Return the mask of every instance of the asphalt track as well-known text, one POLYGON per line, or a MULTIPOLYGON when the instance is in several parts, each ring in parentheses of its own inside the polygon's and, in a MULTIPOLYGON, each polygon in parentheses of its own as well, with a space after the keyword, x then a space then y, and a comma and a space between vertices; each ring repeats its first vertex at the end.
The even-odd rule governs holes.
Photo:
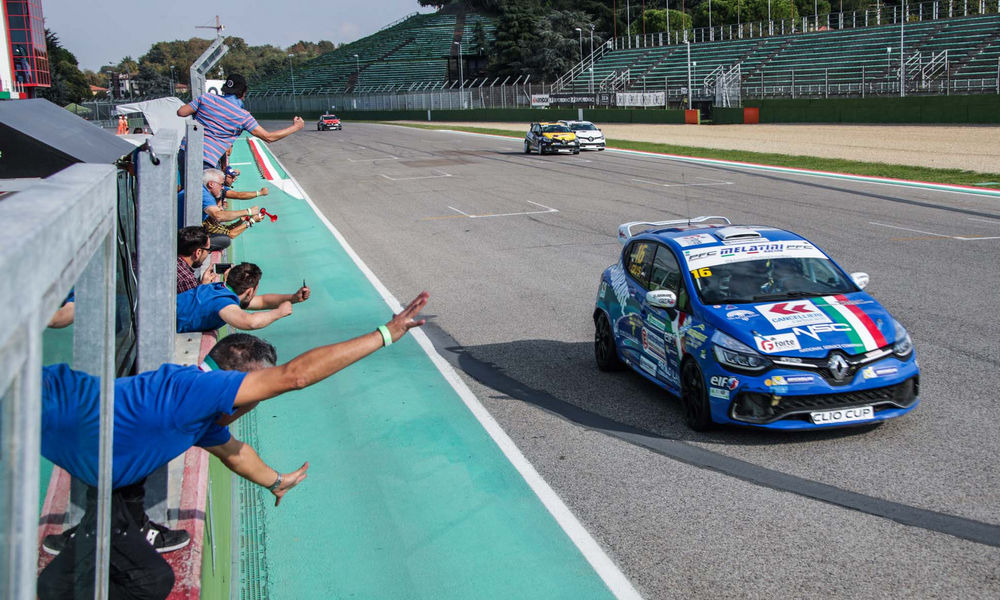
POLYGON ((424 288, 430 291, 428 335, 521 450, 646 598, 737 597, 995 597, 1000 595, 1000 489, 996 391, 1000 386, 996 290, 1000 260, 1000 199, 966 193, 696 163, 612 151, 558 156, 522 155, 520 140, 350 122, 339 132, 304 131, 270 147, 358 254, 397 298, 408 298, 424 288), (600 374, 593 365, 591 313, 599 275, 617 256, 616 227, 624 221, 677 218, 703 214, 790 228, 822 246, 848 270, 871 274, 869 290, 912 332, 922 369, 921 405, 907 417, 876 427, 784 435, 733 428, 698 435, 684 428, 678 401, 632 373, 600 374))

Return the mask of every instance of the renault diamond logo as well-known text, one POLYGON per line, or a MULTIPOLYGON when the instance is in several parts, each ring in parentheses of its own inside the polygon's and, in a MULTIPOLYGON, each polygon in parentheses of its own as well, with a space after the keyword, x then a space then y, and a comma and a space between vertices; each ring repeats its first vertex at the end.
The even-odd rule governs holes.
POLYGON ((830 358, 827 365, 832 374, 837 381, 842 381, 846 376, 851 367, 841 354, 833 354, 830 358))

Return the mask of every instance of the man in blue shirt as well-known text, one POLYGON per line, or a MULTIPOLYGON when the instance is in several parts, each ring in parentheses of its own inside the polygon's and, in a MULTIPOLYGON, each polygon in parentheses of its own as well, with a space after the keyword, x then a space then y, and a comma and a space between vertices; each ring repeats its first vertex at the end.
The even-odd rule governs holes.
MULTIPOLYGON (((225 177, 222 171, 213 168, 204 170, 202 179, 203 185, 201 193, 202 213, 203 221, 207 228, 220 225, 225 222, 246 218, 259 222, 263 217, 259 214, 260 210, 256 205, 246 209, 236 210, 224 210, 217 201, 223 198, 224 181, 225 177)), ((211 251, 220 250, 229 246, 231 235, 214 233, 210 230, 211 251)), ((186 190, 181 190, 178 194, 178 222, 179 228, 183 226, 184 207, 186 196, 186 190)), ((250 221, 245 221, 244 228, 250 225, 250 221)), ((237 233, 241 233, 245 229, 240 229, 237 233)))
POLYGON ((177 333, 211 331, 228 324, 238 329, 247 330, 260 329, 292 313, 292 304, 302 302, 310 297, 310 289, 305 285, 292 294, 256 294, 262 274, 259 267, 252 263, 242 263, 231 268, 225 275, 225 283, 214 283, 195 287, 177 295, 177 333), (262 312, 249 312, 247 309, 262 312))
MULTIPOLYGON (((175 580, 170 566, 144 538, 140 524, 145 519, 141 499, 124 495, 121 491, 141 483, 145 477, 193 445, 204 447, 236 474, 271 491, 277 507, 285 493, 307 477, 308 461, 291 473, 283 474, 266 465, 252 448, 230 435, 228 425, 264 400, 314 384, 404 336, 411 329, 426 322, 416 318, 429 296, 424 291, 386 324, 353 339, 312 349, 278 367, 273 346, 248 334, 234 334, 220 340, 199 368, 165 364, 155 371, 116 380, 115 387, 111 519, 110 598, 166 599, 175 580)), ((76 533, 58 556, 39 574, 38 595, 42 600, 93 597, 96 535, 96 485, 98 476, 99 378, 58 365, 42 369, 42 455, 90 486, 86 511, 76 533)))

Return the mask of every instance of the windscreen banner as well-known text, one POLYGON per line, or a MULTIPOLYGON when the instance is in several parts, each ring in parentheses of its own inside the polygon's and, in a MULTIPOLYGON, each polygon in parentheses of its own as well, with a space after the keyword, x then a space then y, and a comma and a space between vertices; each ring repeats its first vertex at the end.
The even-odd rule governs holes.
POLYGON ((662 91, 658 92, 643 92, 616 93, 616 105, 620 107, 631 106, 643 107, 658 106, 665 106, 665 93, 662 91))

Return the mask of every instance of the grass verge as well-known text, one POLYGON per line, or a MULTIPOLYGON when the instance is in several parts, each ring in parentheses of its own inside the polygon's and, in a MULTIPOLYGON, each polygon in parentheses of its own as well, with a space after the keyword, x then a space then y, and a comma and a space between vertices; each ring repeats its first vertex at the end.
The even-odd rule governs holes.
MULTIPOLYGON (((984 173, 955 169, 940 169, 903 165, 898 165, 816 157, 694 147, 613 139, 607 139, 608 147, 722 160, 744 162, 776 166, 878 177, 947 184, 993 188, 1000 188, 1000 173, 984 173)), ((524 132, 518 129, 503 129, 461 126, 451 126, 446 123, 418 124, 391 122, 379 122, 385 124, 426 129, 447 129, 477 133, 481 133, 522 138, 524 132)))

